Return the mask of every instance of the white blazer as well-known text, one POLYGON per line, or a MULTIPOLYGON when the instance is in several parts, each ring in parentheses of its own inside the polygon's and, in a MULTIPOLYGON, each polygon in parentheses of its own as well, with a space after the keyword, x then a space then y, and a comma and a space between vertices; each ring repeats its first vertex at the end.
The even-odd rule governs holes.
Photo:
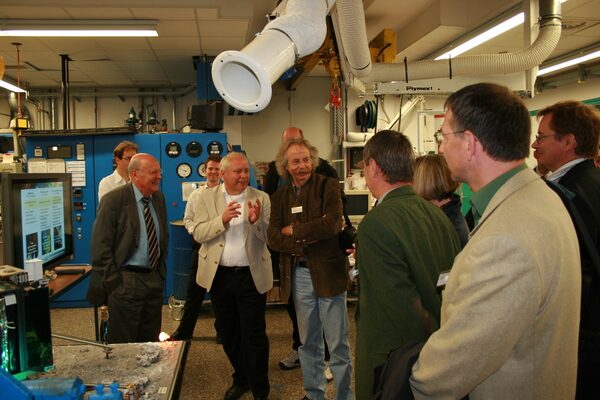
MULTIPOLYGON (((198 260, 198 270, 196 278, 197 284, 210 291, 225 244, 226 228, 222 221, 222 214, 226 206, 223 191, 223 184, 213 188, 204 190, 194 198, 195 203, 194 208, 197 212, 194 221, 193 236, 196 241, 201 244, 198 260)), ((244 222, 245 249, 254 283, 259 293, 265 293, 273 287, 273 276, 270 253, 266 246, 267 232, 270 216, 270 202, 268 194, 248 186, 246 190, 246 202, 242 205, 245 210, 244 215, 248 215, 247 202, 255 203, 257 199, 261 201, 261 212, 260 217, 252 226, 246 218, 244 222)))

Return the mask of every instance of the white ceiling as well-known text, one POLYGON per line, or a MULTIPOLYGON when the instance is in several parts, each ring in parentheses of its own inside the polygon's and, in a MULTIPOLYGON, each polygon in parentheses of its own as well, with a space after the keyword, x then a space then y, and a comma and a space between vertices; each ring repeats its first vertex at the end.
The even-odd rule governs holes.
MULTIPOLYGON (((182 87, 196 84, 196 78, 191 57, 205 54, 213 57, 224 50, 242 49, 266 23, 266 15, 276 6, 277 0, 8 0, 0 0, 0 19, 158 19, 159 38, 0 38, 0 53, 6 64, 5 79, 16 81, 17 75, 16 49, 12 42, 20 41, 21 78, 31 89, 59 88, 61 83, 61 54, 68 54, 73 61, 69 63, 71 87, 182 87)), ((364 0, 368 39, 372 39, 384 28, 394 29, 397 34, 399 59, 418 60, 428 56, 515 6, 519 6, 520 1, 503 0, 364 0)), ((588 46, 600 43, 600 0, 570 0, 562 5, 563 20, 576 28, 564 30, 560 41, 551 58, 588 46)), ((516 28, 467 54, 508 52, 516 51, 526 47, 522 28, 516 28)))

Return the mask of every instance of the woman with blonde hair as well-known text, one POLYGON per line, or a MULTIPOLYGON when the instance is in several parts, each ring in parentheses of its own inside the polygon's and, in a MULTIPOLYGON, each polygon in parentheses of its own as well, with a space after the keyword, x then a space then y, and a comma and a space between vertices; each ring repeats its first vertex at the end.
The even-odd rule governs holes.
POLYGON ((452 179, 451 173, 443 156, 436 154, 422 156, 417 158, 416 161, 413 185, 416 193, 444 211, 453 224, 458 234, 462 248, 468 240, 469 230, 467 223, 461 212, 461 199, 455 192, 460 184, 452 179))

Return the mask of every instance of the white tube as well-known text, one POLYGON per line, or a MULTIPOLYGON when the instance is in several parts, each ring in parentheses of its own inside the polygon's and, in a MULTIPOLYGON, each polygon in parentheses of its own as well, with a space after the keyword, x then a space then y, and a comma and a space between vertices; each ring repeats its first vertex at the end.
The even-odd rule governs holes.
POLYGON ((268 30, 260 34, 241 51, 226 51, 218 55, 213 62, 212 69, 213 81, 218 92, 225 101, 237 109, 246 112, 257 112, 263 110, 270 102, 272 91, 271 86, 288 68, 294 64, 295 56, 293 43, 283 33, 273 30, 268 30))
POLYGON ((348 132, 347 135, 346 140, 349 142, 365 142, 365 143, 375 134, 372 132, 348 132))
POLYGON ((288 69, 293 66, 297 58, 310 54, 318 49, 323 43, 326 33, 326 25, 325 18, 334 1, 330 0, 288 0, 284 15, 268 23, 261 33, 241 51, 227 51, 219 54, 213 62, 212 75, 216 89, 225 101, 237 109, 247 112, 259 112, 269 104, 272 92, 271 85, 288 69))
MULTIPOLYGON (((480 75, 493 74, 505 74, 524 71, 540 64, 551 54, 560 39, 561 29, 560 20, 555 21, 557 22, 541 26, 539 35, 530 48, 514 53, 460 56, 451 60, 452 76, 474 74, 480 75)), ((450 76, 450 63, 446 60, 435 61, 427 60, 407 64, 408 80, 415 80, 450 76)), ((366 82, 376 82, 405 81, 405 71, 404 64, 377 63, 373 67, 372 74, 362 79, 366 82)))
POLYGON ((363 6, 363 2, 355 0, 337 0, 336 5, 338 19, 337 19, 340 32, 344 46, 344 54, 346 58, 352 74, 359 78, 370 74, 372 66, 370 53, 367 38, 365 18, 363 6))

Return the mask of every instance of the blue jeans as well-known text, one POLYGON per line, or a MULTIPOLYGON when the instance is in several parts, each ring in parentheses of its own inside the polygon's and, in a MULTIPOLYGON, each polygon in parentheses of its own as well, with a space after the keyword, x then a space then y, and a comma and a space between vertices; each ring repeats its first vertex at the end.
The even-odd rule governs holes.
POLYGON ((343 400, 350 400, 354 398, 351 388, 352 367, 348 337, 349 327, 346 302, 346 293, 331 297, 317 297, 313 287, 309 269, 296 266, 293 273, 293 292, 299 328, 300 339, 303 344, 298 349, 305 389, 309 398, 313 400, 325 400, 326 380, 324 376, 324 348, 323 333, 328 344, 331 356, 330 365, 336 387, 336 399, 343 400))

